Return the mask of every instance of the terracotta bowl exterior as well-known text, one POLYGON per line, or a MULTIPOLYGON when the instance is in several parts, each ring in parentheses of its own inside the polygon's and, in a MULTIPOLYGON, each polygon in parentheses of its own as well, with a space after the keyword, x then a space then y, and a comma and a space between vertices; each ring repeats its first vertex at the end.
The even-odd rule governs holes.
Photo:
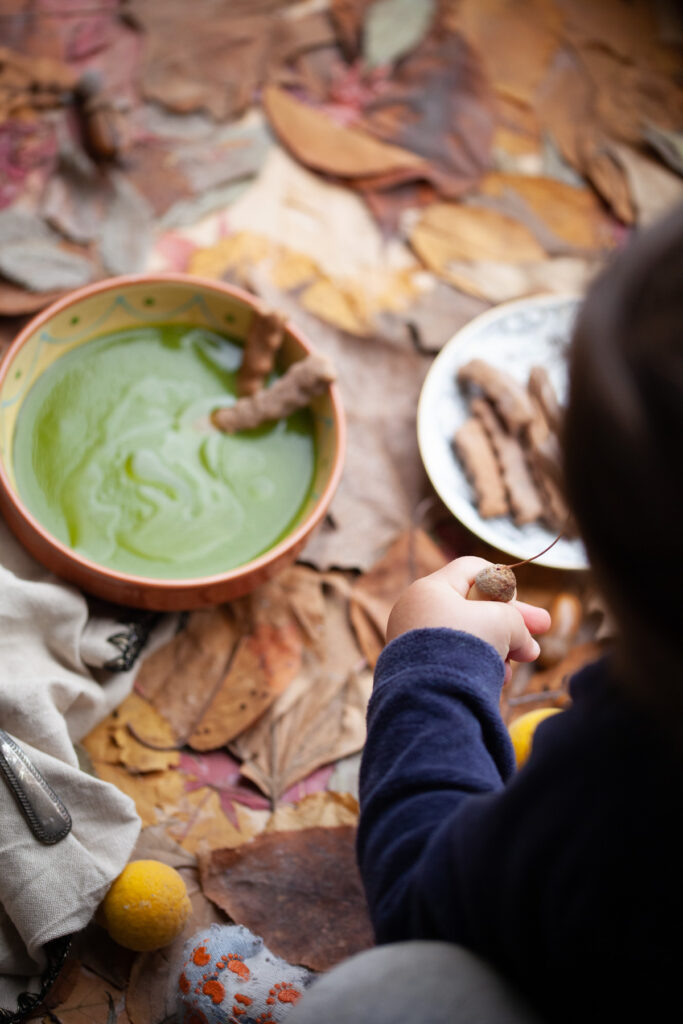
MULTIPOLYGON (((12 455, 15 425, 24 398, 39 375, 64 353, 104 333, 154 323, 182 323, 222 331, 238 342, 245 340, 257 306, 253 296, 227 284, 179 274, 162 274, 115 278, 88 286, 62 298, 31 320, 14 341, 0 364, 0 508, 8 525, 28 551, 51 572, 103 599, 129 606, 162 611, 185 610, 222 603, 249 592, 273 576, 297 557, 327 510, 342 473, 345 448, 345 420, 337 385, 312 401, 316 450, 313 484, 306 503, 290 533, 270 550, 241 566, 213 576, 194 579, 165 580, 127 575, 89 561, 54 538, 25 507, 16 489, 12 455)), ((313 351, 312 344, 293 327, 288 326, 279 359, 283 368, 313 351)))

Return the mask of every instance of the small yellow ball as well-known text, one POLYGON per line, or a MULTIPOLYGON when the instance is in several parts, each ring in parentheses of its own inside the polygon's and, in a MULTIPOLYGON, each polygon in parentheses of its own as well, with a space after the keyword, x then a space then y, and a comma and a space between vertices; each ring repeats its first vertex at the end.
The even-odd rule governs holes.
POLYGON ((528 758, 531 750, 533 736, 539 723, 548 717, 562 711, 562 708, 546 707, 526 712, 516 718, 508 727, 514 750, 517 768, 521 768, 528 758))
POLYGON ((192 908, 183 878, 174 868, 155 860, 138 860, 128 864, 112 884, 99 909, 98 918, 113 939, 121 946, 139 952, 156 950, 169 944, 180 934, 191 912, 192 908))

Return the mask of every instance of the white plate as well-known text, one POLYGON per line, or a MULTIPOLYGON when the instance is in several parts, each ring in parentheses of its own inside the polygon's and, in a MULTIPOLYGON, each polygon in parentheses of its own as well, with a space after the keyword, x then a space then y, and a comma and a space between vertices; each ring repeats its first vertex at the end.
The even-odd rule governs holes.
MULTIPOLYGON (((474 502, 471 487, 451 444, 455 432, 469 414, 467 400, 458 387, 456 375, 460 366, 476 356, 505 371, 526 386, 531 366, 543 365, 548 371, 560 401, 564 401, 566 393, 566 352, 574 319, 580 303, 579 298, 563 296, 539 296, 502 304, 472 320, 449 340, 435 359, 425 379, 419 400, 417 419, 418 442, 423 462, 433 486, 446 506, 468 529, 488 543, 520 560, 533 556, 552 542, 554 535, 536 522, 517 527, 509 516, 482 520, 474 502)), ((586 554, 581 541, 561 538, 551 550, 537 559, 538 563, 549 567, 578 570, 587 568, 586 554)))

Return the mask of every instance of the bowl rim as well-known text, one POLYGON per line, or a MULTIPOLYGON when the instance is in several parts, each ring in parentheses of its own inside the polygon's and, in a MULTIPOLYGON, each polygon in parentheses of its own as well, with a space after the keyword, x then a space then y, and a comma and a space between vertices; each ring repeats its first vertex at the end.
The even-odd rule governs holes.
MULTIPOLYGON (((226 571, 208 576, 164 579, 133 575, 108 568, 75 552, 52 535, 28 510, 11 484, 5 469, 4 460, 0 459, 0 494, 12 505, 14 514, 38 535, 43 544, 56 550, 63 560, 70 562, 88 574, 102 578, 113 587, 136 586, 155 593, 171 594, 196 589, 201 590, 239 581, 283 559, 293 549, 298 550, 324 517, 343 473, 346 449, 346 420, 338 384, 333 381, 329 386, 329 396, 332 404, 337 436, 331 475, 309 515, 281 541, 250 561, 226 571)), ((234 285, 204 277, 176 272, 152 272, 104 279, 75 290, 52 303, 29 320, 0 359, 0 390, 16 353, 34 333, 56 314, 80 300, 121 287, 146 284, 150 286, 166 283, 193 286, 224 294, 243 302, 255 311, 261 304, 259 298, 234 285)), ((288 320, 286 328, 308 354, 316 351, 299 329, 288 320)))

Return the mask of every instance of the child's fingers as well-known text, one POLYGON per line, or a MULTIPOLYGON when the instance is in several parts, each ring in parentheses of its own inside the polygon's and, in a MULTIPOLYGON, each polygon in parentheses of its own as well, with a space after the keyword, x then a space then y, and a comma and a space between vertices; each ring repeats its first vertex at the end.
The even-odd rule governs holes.
POLYGON ((511 605, 500 606, 508 614, 509 632, 509 659, 521 662, 529 662, 535 660, 540 652, 539 645, 530 632, 520 611, 511 605))
POLYGON ((551 617, 547 610, 538 606, 515 600, 512 603, 522 616, 525 624, 530 633, 535 634, 541 634, 547 632, 551 625, 551 617))
POLYGON ((489 567, 492 563, 476 556, 462 556, 452 561, 432 574, 432 578, 438 579, 448 583, 461 597, 466 597, 478 572, 483 569, 489 567))

